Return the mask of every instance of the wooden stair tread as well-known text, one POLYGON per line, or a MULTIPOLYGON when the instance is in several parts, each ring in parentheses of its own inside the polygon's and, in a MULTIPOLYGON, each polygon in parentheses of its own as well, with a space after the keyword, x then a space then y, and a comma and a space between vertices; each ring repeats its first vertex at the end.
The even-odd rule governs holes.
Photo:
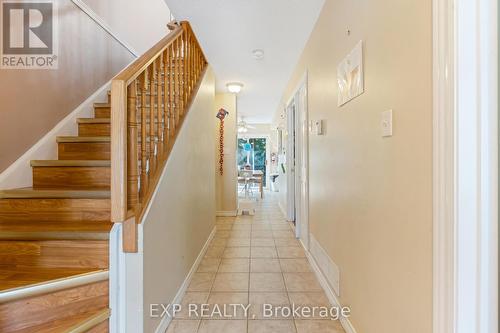
POLYGON ((109 124, 111 121, 111 119, 109 118, 78 118, 77 121, 78 124, 109 124))
POLYGON ((48 232, 57 232, 62 233, 69 232, 73 233, 88 232, 109 232, 114 224, 109 221, 104 222, 88 221, 50 221, 33 220, 20 222, 18 221, 7 221, 0 221, 0 232, 35 232, 39 231, 48 232))
POLYGON ((95 269, 87 268, 70 268, 66 267, 62 268, 30 267, 25 266, 9 267, 10 266, 4 267, 0 264, 0 295, 3 293, 8 291, 19 290, 19 288, 24 288, 31 287, 36 285, 49 283, 49 282, 62 279, 70 278, 92 273, 105 271, 107 270, 102 270, 96 271, 95 269))
POLYGON ((31 167, 111 167, 111 161, 109 160, 31 160, 31 167))
POLYGON ((108 136, 91 136, 87 137, 83 136, 58 136, 56 140, 57 140, 57 143, 107 143, 111 142, 111 138, 108 136))
POLYGON ((109 240, 109 230, 95 231, 80 231, 76 230, 68 231, 18 231, 4 230, 0 229, 2 231, 0 234, 0 240, 109 240))
POLYGON ((67 317, 55 320, 23 330, 17 331, 14 333, 26 333, 30 332, 45 333, 80 333, 87 332, 107 320, 110 316, 110 310, 106 308, 67 317))
POLYGON ((107 103, 94 103, 94 107, 97 108, 110 108, 111 106, 111 104, 106 102, 107 103))
POLYGON ((48 189, 21 188, 22 189, 0 190, 0 199, 110 199, 110 191, 104 190, 70 190, 48 189))

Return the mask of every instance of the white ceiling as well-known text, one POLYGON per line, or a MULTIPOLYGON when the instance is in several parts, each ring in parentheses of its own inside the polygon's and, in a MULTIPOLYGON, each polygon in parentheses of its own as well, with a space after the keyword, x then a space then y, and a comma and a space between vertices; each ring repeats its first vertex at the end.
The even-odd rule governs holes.
POLYGON ((281 96, 311 32, 322 8, 324 0, 165 0, 168 6, 177 20, 189 20, 209 62, 214 69, 217 79, 217 91, 226 92, 226 83, 234 81, 245 84, 238 98, 238 112, 248 123, 270 123, 274 112, 278 109, 281 96), (252 57, 253 49, 264 49, 265 55, 263 59, 257 60, 252 57))

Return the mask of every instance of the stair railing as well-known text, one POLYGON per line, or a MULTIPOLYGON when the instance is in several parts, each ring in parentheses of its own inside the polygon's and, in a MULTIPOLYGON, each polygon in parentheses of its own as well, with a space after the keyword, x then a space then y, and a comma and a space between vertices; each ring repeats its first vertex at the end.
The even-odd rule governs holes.
POLYGON ((120 73, 112 81, 111 100, 111 222, 123 223, 123 251, 128 252, 137 252, 137 225, 141 220, 156 187, 171 150, 203 77, 207 62, 202 50, 188 22, 169 23, 170 33, 164 38, 120 73))

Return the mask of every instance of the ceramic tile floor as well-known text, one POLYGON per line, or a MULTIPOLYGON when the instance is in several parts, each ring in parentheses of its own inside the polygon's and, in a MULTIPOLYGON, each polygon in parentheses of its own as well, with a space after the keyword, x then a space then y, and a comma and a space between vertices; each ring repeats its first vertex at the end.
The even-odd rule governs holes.
POLYGON ((280 315, 270 318, 263 317, 262 304, 271 304, 275 306, 289 306, 293 304, 301 306, 329 306, 328 300, 314 274, 299 243, 295 238, 292 228, 284 219, 277 204, 277 199, 272 193, 266 193, 266 197, 258 202, 255 216, 225 217, 217 219, 217 231, 203 260, 193 278, 182 302, 182 310, 170 324, 166 333, 345 333, 339 322, 318 316, 306 319, 280 315), (231 318, 216 315, 209 318, 188 314, 188 304, 208 304, 212 310, 217 304, 221 310, 225 304, 230 311, 231 318), (234 312, 230 304, 251 304, 246 318, 243 309, 239 308, 234 312))

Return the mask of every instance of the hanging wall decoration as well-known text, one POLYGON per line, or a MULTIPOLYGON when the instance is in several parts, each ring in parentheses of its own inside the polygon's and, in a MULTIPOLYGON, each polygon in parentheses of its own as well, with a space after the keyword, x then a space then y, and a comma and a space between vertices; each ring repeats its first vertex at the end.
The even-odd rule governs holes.
POLYGON ((219 155, 220 153, 219 160, 219 169, 220 175, 223 175, 224 150, 224 121, 225 117, 229 114, 229 112, 221 108, 218 112, 216 116, 220 121, 219 132, 219 155))
POLYGON ((356 46, 337 67, 338 92, 338 106, 342 106, 351 100, 360 95, 364 92, 363 54, 363 44, 361 40, 356 46))

